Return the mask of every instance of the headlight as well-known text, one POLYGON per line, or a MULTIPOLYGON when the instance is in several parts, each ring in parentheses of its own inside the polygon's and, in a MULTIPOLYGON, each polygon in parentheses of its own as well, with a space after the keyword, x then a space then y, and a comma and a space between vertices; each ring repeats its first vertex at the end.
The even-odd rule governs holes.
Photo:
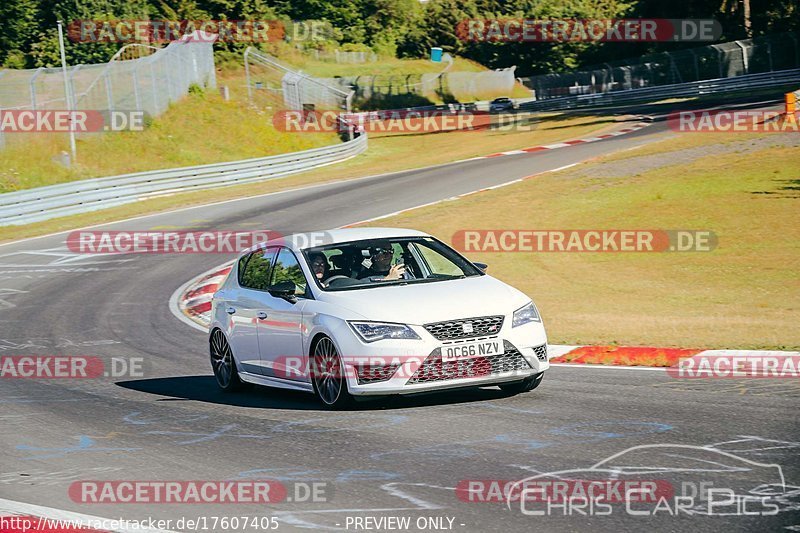
POLYGON ((374 322, 362 322, 350 321, 349 324, 362 340, 369 343, 384 339, 421 339, 409 326, 403 324, 374 322))
POLYGON ((516 327, 531 322, 542 322, 537 309, 532 301, 530 303, 515 311, 513 315, 512 327, 516 327))

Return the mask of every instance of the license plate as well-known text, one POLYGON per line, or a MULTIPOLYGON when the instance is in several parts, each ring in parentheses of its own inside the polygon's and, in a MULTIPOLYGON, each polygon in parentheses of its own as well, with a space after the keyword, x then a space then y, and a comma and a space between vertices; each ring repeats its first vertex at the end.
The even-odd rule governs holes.
POLYGON ((504 352, 502 340, 492 340, 490 341, 483 341, 446 346, 442 347, 442 357, 443 361, 449 361, 459 359, 486 356, 500 355, 504 352))

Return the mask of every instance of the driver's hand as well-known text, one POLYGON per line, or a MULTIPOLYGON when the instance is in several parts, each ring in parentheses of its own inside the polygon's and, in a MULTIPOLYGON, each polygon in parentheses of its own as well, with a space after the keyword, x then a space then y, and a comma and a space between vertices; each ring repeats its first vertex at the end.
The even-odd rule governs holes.
POLYGON ((405 264, 396 264, 391 267, 389 273, 382 279, 387 280, 394 280, 402 278, 405 272, 405 264))

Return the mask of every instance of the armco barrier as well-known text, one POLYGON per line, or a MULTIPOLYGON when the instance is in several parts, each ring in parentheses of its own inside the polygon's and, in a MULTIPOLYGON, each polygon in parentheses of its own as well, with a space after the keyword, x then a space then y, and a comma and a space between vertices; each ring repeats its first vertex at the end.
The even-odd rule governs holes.
POLYGON ((781 71, 691 82, 679 84, 658 86, 555 98, 523 103, 519 105, 519 110, 530 111, 559 110, 610 105, 622 105, 674 98, 696 97, 705 95, 773 87, 800 81, 800 69, 781 71))
POLYGON ((0 226, 18 225, 102 209, 161 195, 207 189, 267 180, 305 171, 347 159, 363 152, 367 147, 367 135, 361 135, 353 140, 330 146, 274 156, 222 163, 154 171, 91 179, 15 192, 0 194, 0 226))

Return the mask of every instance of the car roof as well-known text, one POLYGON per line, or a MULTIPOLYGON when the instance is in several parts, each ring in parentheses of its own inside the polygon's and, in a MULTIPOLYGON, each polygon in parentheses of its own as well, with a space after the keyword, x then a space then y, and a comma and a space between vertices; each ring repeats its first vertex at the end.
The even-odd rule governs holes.
POLYGON ((248 252, 267 246, 276 245, 285 246, 293 250, 298 251, 319 246, 363 240, 382 239, 390 239, 404 237, 429 237, 429 234, 415 230, 400 228, 384 228, 367 227, 363 228, 342 228, 312 232, 297 233, 275 238, 251 247, 248 252))

